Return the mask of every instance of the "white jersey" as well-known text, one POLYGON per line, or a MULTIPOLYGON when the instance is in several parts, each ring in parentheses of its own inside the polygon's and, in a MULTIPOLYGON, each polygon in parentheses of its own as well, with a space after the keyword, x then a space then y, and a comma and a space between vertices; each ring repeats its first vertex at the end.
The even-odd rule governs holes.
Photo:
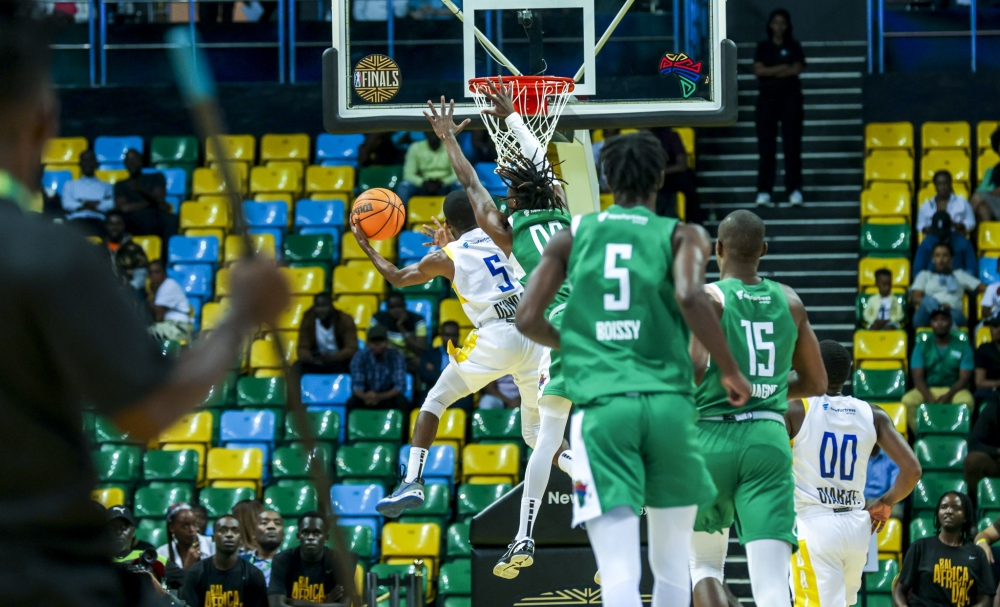
POLYGON ((519 301, 523 293, 523 287, 517 279, 516 271, 506 255, 480 227, 465 233, 457 240, 444 247, 444 251, 453 260, 455 271, 452 283, 467 316, 477 328, 496 320, 513 321, 519 301))
POLYGON ((868 403, 851 397, 825 395, 804 399, 806 410, 802 426, 793 441, 793 466, 795 482, 795 506, 799 516, 833 511, 838 512, 865 508, 864 492, 868 462, 877 438, 872 409, 868 403))

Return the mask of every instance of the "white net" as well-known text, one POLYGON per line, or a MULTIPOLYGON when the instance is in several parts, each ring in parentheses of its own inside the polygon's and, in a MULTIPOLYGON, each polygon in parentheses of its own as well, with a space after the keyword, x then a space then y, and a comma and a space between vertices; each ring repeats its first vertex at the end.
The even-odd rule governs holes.
MULTIPOLYGON (((552 137, 559 119, 574 87, 573 79, 568 78, 535 77, 504 77, 502 84, 506 86, 516 108, 528 129, 532 131, 542 148, 546 148, 552 137)), ((514 133, 508 130, 504 122, 488 114, 481 114, 497 150, 498 162, 502 162, 506 158, 512 158, 523 151, 514 133)), ((492 108, 492 103, 483 92, 486 86, 486 77, 470 80, 470 88, 476 103, 480 110, 492 108)), ((498 89, 500 85, 498 79, 490 78, 498 89)))

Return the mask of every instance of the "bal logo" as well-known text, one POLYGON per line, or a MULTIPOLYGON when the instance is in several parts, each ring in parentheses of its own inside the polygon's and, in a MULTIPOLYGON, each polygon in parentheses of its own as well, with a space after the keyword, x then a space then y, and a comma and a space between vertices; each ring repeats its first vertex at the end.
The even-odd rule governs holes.
POLYGON ((390 58, 384 55, 377 54, 364 57, 354 68, 354 87, 359 96, 366 101, 373 103, 383 103, 390 100, 398 92, 401 82, 400 70, 397 64, 390 58))
POLYGON ((659 73, 664 77, 672 74, 677 76, 684 99, 688 99, 695 92, 697 83, 701 78, 702 62, 696 62, 690 57, 684 53, 665 53, 661 59, 659 65, 659 73))
POLYGON ((582 508, 583 507, 587 492, 587 484, 583 483, 583 482, 578 480, 574 482, 573 489, 578 501, 578 506, 582 508))

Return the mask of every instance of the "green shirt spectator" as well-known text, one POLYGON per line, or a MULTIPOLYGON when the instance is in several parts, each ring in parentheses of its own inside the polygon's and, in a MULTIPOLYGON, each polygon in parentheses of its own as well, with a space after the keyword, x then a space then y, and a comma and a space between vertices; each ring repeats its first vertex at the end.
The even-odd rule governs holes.
POLYGON ((974 369, 974 354, 968 342, 960 339, 956 333, 951 333, 947 345, 941 347, 934 339, 918 340, 911 357, 911 368, 924 368, 926 383, 930 386, 950 386, 958 380, 960 371, 967 371, 971 373, 974 369))
POLYGON ((425 140, 412 143, 406 153, 404 163, 402 181, 396 188, 396 193, 405 205, 411 197, 415 195, 434 196, 445 196, 461 187, 453 169, 446 150, 441 141, 432 131, 424 132, 425 140))
POLYGON ((946 309, 938 308, 930 314, 931 333, 919 334, 911 358, 911 376, 914 388, 904 395, 902 401, 906 407, 909 428, 915 428, 915 410, 921 403, 952 404, 967 404, 971 409, 974 405, 974 398, 968 388, 975 365, 973 353, 969 344, 959 333, 951 331, 953 325, 951 315, 946 309))

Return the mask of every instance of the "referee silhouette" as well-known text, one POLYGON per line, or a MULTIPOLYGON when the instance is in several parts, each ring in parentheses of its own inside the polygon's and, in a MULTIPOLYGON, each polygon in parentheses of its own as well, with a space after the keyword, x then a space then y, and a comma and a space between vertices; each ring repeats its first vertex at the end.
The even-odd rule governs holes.
POLYGON ((50 78, 50 57, 46 24, 29 17, 32 2, 0 1, 0 605, 7 607, 93 606, 116 607, 139 602, 134 595, 127 600, 126 583, 110 561, 113 548, 104 513, 90 500, 96 481, 88 442, 82 431, 82 408, 86 404, 141 441, 152 438, 204 399, 213 385, 221 381, 257 324, 273 321, 288 301, 287 286, 273 263, 253 259, 233 267, 231 278, 232 306, 228 319, 175 360, 164 359, 138 319, 132 305, 124 299, 105 255, 68 228, 25 211, 40 182, 40 158, 47 140, 58 132, 58 104, 50 78))

